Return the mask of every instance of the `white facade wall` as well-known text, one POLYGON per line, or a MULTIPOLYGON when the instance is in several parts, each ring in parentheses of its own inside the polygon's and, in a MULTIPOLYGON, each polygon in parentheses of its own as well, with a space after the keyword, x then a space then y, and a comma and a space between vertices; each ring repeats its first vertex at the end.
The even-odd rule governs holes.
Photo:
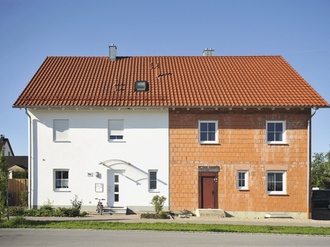
POLYGON ((165 196, 167 199, 164 207, 168 206, 169 198, 169 115, 167 109, 122 109, 70 110, 66 109, 62 110, 33 110, 29 109, 30 121, 30 159, 30 206, 39 207, 50 201, 54 206, 71 206, 71 202, 76 194, 79 200, 83 201, 82 210, 95 210, 97 202, 95 198, 105 199, 104 204, 111 206, 122 206, 137 210, 146 210, 154 207, 149 203, 154 195, 165 196), (65 119, 69 120, 68 140, 61 142, 54 141, 53 129, 54 119, 65 119), (108 124, 110 119, 122 119, 124 123, 124 139, 119 141, 109 141, 108 124), (69 170, 69 188, 57 190, 55 186, 54 170, 69 170), (157 171, 157 190, 149 191, 148 170, 157 171), (115 172, 119 178, 119 201, 114 203, 114 180, 109 176, 115 172))

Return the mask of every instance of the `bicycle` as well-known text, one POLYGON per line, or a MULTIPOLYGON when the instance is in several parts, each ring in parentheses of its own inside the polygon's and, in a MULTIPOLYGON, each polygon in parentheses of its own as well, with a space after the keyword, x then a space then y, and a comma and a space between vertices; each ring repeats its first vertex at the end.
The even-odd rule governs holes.
POLYGON ((102 215, 104 210, 104 206, 102 202, 102 201, 106 200, 104 199, 95 198, 95 200, 98 200, 97 206, 96 210, 98 214, 99 213, 101 215, 102 215))

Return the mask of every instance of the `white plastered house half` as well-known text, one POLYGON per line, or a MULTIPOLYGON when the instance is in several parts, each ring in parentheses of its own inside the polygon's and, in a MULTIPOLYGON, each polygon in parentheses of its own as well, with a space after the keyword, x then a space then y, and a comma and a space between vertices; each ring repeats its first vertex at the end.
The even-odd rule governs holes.
POLYGON ((30 136, 30 189, 29 206, 34 207, 39 207, 50 202, 55 206, 70 206, 75 195, 83 202, 82 209, 88 211, 95 210, 97 202, 96 198, 103 199, 106 207, 113 208, 128 208, 133 211, 151 210, 150 201, 155 194, 168 198, 168 112, 164 109, 103 109, 28 109, 30 136))

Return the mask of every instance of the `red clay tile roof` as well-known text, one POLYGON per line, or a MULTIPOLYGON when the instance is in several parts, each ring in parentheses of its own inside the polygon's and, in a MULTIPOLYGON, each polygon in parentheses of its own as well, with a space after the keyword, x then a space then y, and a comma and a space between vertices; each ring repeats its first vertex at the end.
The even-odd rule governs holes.
POLYGON ((140 57, 117 57, 117 61, 110 61, 109 57, 47 57, 35 75, 14 104, 14 107, 65 107, 69 106, 138 107, 315 107, 329 107, 328 103, 280 56, 192 56, 142 56, 140 57), (134 92, 134 83, 138 80, 144 80, 149 82, 149 92, 134 92))

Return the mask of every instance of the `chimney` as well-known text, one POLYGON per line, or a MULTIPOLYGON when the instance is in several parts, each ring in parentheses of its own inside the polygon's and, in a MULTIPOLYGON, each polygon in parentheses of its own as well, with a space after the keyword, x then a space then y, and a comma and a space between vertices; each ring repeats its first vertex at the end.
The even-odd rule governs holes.
POLYGON ((205 48, 203 52, 203 56, 213 56, 214 54, 214 50, 211 48, 205 48))
POLYGON ((112 43, 109 47, 109 56, 111 61, 115 61, 116 60, 117 52, 117 47, 113 44, 112 43))

